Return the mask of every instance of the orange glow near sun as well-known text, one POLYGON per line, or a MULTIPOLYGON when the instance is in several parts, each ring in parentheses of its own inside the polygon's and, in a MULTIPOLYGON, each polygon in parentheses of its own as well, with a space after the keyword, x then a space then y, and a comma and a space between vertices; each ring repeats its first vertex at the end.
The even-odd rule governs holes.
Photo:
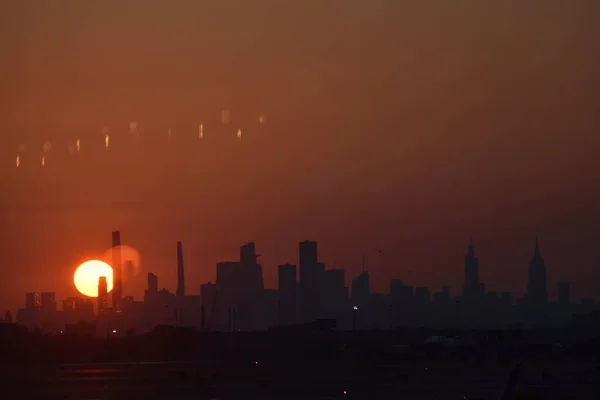
POLYGON ((106 277, 107 280, 108 292, 112 291, 113 285, 113 270, 111 266, 103 261, 95 260, 91 260, 81 264, 74 273, 74 283, 78 291, 82 294, 89 297, 98 297, 98 285, 100 277, 106 277))

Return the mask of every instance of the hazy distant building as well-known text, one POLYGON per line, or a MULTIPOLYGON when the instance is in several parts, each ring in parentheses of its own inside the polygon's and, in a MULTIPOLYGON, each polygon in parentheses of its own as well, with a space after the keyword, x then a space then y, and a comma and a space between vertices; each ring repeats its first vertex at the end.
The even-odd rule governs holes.
POLYGON ((478 260, 475 256, 474 248, 471 242, 468 247, 467 253, 465 256, 464 279, 463 290, 463 299, 468 303, 473 303, 481 300, 485 290, 480 280, 479 273, 479 267, 478 260))
POLYGON ((415 299, 417 304, 420 305, 426 305, 430 302, 431 298, 430 292, 429 288, 425 287, 418 287, 416 288, 415 289, 415 299))
POLYGON ((571 303, 570 284, 567 282, 558 282, 557 285, 558 303, 562 305, 568 305, 571 303))
POLYGON ((241 329, 252 329, 249 327, 256 327, 262 325, 260 304, 263 296, 264 286, 262 272, 262 266, 256 262, 258 257, 256 253, 254 243, 248 243, 240 247, 240 261, 233 262, 231 261, 217 263, 217 277, 216 284, 219 288, 218 319, 220 320, 223 313, 235 312, 235 325, 241 329))
POLYGON ((112 302, 113 309, 117 312, 120 312, 121 306, 121 301, 123 296, 122 263, 122 254, 120 232, 118 231, 112 231, 112 257, 113 279, 112 302))
POLYGON ((53 312, 57 311, 57 307, 56 296, 54 292, 43 292, 40 296, 40 301, 41 309, 46 312, 53 312))
POLYGON ((184 264, 183 257, 182 242, 178 241, 177 244, 177 287, 176 296, 181 297, 185 296, 185 285, 184 264))
POLYGON ((107 277, 99 277, 98 288, 98 299, 97 297, 98 304, 97 306, 99 315, 105 313, 108 309, 108 292, 107 277))
POLYGON ((541 257, 538 240, 536 238, 536 244, 533 257, 529 265, 528 272, 527 297, 529 303, 531 304, 542 305, 547 303, 547 277, 546 266, 543 258, 541 257))
POLYGON ((370 289, 370 280, 368 272, 364 272, 352 280, 351 295, 351 300, 354 306, 358 306, 359 308, 363 308, 368 306, 370 301, 371 294, 370 289))
POLYGON ((301 305, 301 318, 302 322, 312 322, 317 318, 320 312, 321 304, 321 296, 323 289, 323 276, 325 269, 324 264, 318 262, 318 246, 317 242, 307 240, 299 243, 299 289, 301 305))
POLYGON ((145 292, 144 296, 144 300, 145 302, 149 302, 156 298, 158 291, 158 277, 154 274, 150 272, 149 272, 147 276, 147 289, 145 292))
POLYGON ((26 303, 25 301, 26 306, 25 309, 30 310, 40 309, 41 307, 41 294, 38 292, 28 292, 30 293, 26 293, 26 303))

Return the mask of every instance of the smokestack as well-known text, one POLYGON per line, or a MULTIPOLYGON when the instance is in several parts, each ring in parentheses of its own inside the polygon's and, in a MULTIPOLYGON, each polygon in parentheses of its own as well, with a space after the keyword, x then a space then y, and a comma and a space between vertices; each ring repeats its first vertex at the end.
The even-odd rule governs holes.
POLYGON ((177 294, 176 292, 177 297, 185 297, 185 287, 184 268, 183 257, 182 242, 178 240, 177 245, 177 280, 178 284, 177 289, 177 294))
POLYGON ((123 291, 122 278, 121 251, 120 231, 112 231, 112 257, 113 279, 112 304, 114 311, 120 311, 121 307, 123 291))

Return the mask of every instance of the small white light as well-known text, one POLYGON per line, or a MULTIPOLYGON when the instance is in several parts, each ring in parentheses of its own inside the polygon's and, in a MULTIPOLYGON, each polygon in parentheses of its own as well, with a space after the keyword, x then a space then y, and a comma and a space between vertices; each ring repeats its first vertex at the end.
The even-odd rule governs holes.
POLYGON ((354 306, 353 309, 355 311, 359 310, 358 309, 358 306, 354 306))
POLYGON ((117 330, 113 330, 112 333, 115 334, 117 333, 117 330))

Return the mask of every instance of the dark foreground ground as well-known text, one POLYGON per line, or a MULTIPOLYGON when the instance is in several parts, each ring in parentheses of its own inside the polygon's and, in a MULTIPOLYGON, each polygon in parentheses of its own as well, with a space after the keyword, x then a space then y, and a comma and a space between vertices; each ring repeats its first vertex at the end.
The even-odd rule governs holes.
POLYGON ((5 335, 0 342, 0 400, 41 399, 129 400, 142 399, 368 399, 455 399, 499 399, 516 364, 521 366, 514 385, 515 395, 502 399, 600 399, 600 350, 597 339, 600 332, 553 332, 532 333, 482 332, 464 340, 460 346, 430 345, 423 342, 428 332, 305 333, 203 334, 187 330, 167 328, 146 336, 113 340, 87 339, 65 336, 5 335))
MULTIPOLYGON (((362 366, 351 363, 338 363, 330 360, 291 365, 274 364, 262 359, 254 362, 225 365, 218 365, 199 362, 177 362, 73 365, 22 365, 16 368, 7 366, 3 369, 2 399, 112 399, 340 399, 498 399, 512 368, 504 363, 489 362, 431 361, 427 362, 415 360, 362 366)), ((541 359, 524 361, 516 386, 517 398, 538 399, 600 399, 600 365, 570 361, 564 362, 541 359)))

